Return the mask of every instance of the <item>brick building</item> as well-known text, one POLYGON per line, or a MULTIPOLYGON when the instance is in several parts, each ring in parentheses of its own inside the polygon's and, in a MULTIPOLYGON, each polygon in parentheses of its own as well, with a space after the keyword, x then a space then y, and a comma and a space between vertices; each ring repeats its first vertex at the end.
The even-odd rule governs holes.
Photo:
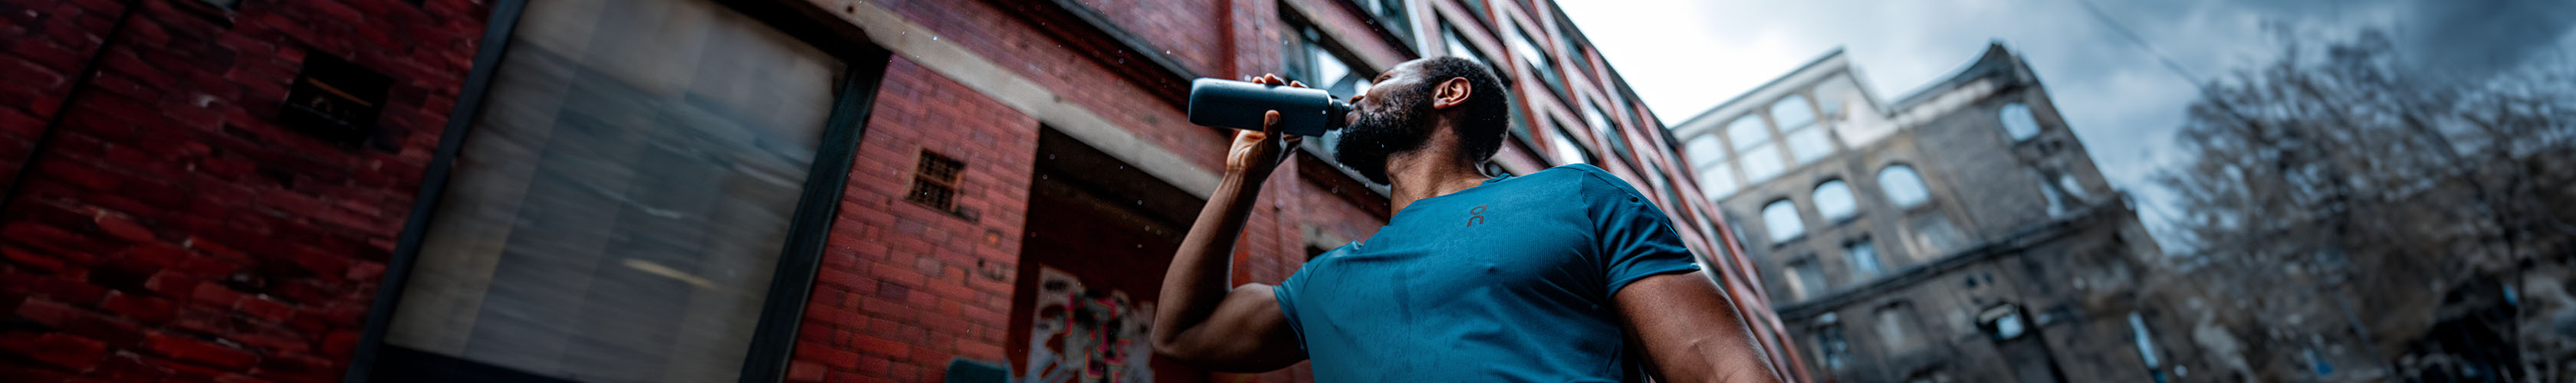
MULTIPOLYGON (((39 380, 508 381, 999 381, 1007 376, 1054 381, 1304 381, 1303 366, 1259 375, 1213 374, 1154 359, 1142 342, 1164 264, 1212 185, 1231 131, 1188 124, 1181 103, 1188 79, 1279 73, 1348 95, 1385 67, 1426 54, 1464 55, 1492 65, 1516 91, 1514 134, 1491 171, 1524 173, 1571 161, 1598 164, 1656 198, 1793 377, 1802 374, 1764 290, 1669 135, 1551 2, 1464 0, 1105 1, 520 0, 0 0, 7 53, 0 58, 0 175, 1 286, 0 373, 39 380)), ((1270 182, 1237 250, 1237 281, 1279 282, 1311 254, 1369 236, 1389 215, 1383 189, 1333 165, 1317 139, 1270 182)))
POLYGON ((1747 253, 1765 276, 1779 316, 1798 340, 1818 381, 1883 382, 1972 382, 2155 381, 2160 371, 2152 353, 2151 329, 2138 319, 2144 305, 2132 292, 2160 253, 2120 193, 2110 187, 2050 100, 2047 90, 2021 58, 1998 42, 1954 75, 1887 102, 1864 89, 1857 70, 1838 50, 1674 127, 1709 194, 1741 230, 1747 253))

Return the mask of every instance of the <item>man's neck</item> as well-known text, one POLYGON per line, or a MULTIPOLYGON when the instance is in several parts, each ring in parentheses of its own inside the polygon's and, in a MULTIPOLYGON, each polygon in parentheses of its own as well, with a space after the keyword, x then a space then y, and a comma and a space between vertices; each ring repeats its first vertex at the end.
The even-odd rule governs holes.
POLYGON ((1456 143, 1446 142, 1439 137, 1426 145, 1423 149, 1391 156, 1387 162, 1390 181, 1390 206, 1394 212, 1400 212, 1412 203, 1419 200, 1453 193, 1477 186, 1488 178, 1473 164, 1458 160, 1461 156, 1455 153, 1456 143))

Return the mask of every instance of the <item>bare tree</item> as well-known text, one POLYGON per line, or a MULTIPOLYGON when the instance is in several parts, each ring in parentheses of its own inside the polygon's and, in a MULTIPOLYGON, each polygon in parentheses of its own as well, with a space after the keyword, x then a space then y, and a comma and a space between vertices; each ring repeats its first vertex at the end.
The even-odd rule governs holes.
MULTIPOLYGON (((2193 160, 2157 178, 2181 198, 2182 219, 2175 224, 2198 264, 2254 271, 2227 274, 2242 277, 2284 274, 2290 278, 2235 281, 2278 299, 2334 299, 2350 329, 2390 373, 2410 378, 2444 374, 2425 340, 2460 311, 2463 286, 2500 286, 2517 322, 2536 305, 2511 303, 2515 281, 2536 270, 2564 270, 2576 229, 2567 218, 2576 214, 2570 137, 2576 134, 2576 66, 2532 64, 2503 73, 2420 75, 2405 71, 2389 37, 2375 31, 2312 49, 2290 40, 2281 59, 2206 87, 2176 139, 2193 160)), ((2505 374, 2516 379, 2564 380, 2565 347, 2509 353, 2505 374)), ((2533 334, 2555 326, 2509 324, 2501 342, 2523 348, 2533 334)), ((2266 318, 2250 318, 2239 322, 2263 328, 2266 318)))

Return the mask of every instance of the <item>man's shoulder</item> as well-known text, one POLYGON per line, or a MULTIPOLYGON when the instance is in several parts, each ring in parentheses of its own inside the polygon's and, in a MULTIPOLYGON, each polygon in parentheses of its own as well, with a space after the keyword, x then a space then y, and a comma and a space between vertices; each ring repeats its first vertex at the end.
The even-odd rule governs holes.
POLYGON ((1554 167, 1537 172, 1525 177, 1552 181, 1547 183, 1558 183, 1575 186, 1572 190, 1580 194, 1581 198, 1588 201, 1611 199, 1641 198, 1642 194, 1635 189, 1630 183, 1612 173, 1593 165, 1581 163, 1576 163, 1554 167))

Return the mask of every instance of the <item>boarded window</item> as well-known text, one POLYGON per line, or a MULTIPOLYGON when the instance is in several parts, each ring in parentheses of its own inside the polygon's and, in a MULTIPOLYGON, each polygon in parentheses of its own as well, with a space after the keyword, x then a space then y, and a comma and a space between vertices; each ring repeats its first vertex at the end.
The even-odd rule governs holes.
POLYGON ((827 53, 718 4, 701 1, 562 0, 529 2, 490 85, 489 97, 456 158, 452 178, 434 212, 386 340, 389 345, 556 378, 581 381, 660 382, 732 382, 742 370, 771 280, 834 104, 843 63, 827 53))

